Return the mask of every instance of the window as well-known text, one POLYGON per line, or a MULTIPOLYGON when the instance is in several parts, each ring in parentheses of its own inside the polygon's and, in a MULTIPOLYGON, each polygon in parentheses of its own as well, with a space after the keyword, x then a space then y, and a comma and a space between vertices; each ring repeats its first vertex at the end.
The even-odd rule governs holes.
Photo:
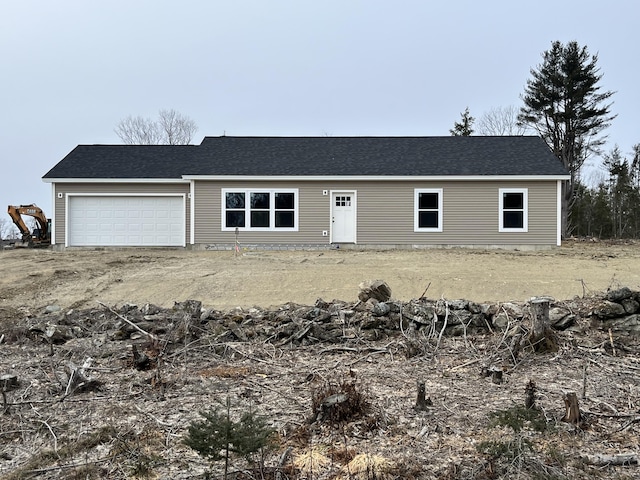
POLYGON ((419 232, 442 232, 443 226, 442 219, 443 193, 442 189, 415 189, 414 192, 415 197, 414 202, 415 207, 414 214, 414 231, 419 232))
POLYGON ((222 189, 222 196, 222 230, 234 230, 238 228, 244 230, 284 230, 297 231, 297 200, 298 194, 297 190, 278 190, 256 189, 247 190, 241 189, 222 189))
POLYGON ((528 232, 528 189, 499 189, 499 232, 528 232))

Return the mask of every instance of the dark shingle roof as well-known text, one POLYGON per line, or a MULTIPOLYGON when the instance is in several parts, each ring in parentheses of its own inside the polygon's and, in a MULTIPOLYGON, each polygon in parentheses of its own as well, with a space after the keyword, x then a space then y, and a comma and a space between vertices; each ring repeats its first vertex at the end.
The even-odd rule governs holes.
POLYGON ((162 179, 181 178, 186 161, 192 157, 197 146, 143 145, 79 145, 67 155, 42 178, 73 179, 126 179, 130 178, 141 179, 149 178, 162 179))
POLYGON ((499 137, 449 137, 206 137, 199 146, 152 146, 96 145, 78 146, 45 175, 45 179, 66 178, 114 179, 141 178, 180 178, 184 175, 245 176, 481 176, 497 175, 518 176, 557 176, 568 175, 566 171, 541 138, 529 136, 499 137))

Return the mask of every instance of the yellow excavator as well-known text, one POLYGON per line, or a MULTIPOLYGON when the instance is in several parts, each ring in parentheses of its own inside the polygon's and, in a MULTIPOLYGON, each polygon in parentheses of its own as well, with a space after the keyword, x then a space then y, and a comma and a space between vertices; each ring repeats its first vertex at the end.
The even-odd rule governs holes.
POLYGON ((16 206, 8 205, 8 213, 22 236, 22 242, 23 246, 36 247, 43 246, 47 246, 51 244, 51 221, 45 215, 41 208, 34 204, 16 206), (23 220, 22 215, 34 217, 38 227, 31 232, 23 220))

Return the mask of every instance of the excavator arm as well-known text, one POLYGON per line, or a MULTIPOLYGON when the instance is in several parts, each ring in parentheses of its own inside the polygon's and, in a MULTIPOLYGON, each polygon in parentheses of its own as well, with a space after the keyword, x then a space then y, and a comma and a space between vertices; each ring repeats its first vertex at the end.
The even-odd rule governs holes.
POLYGON ((8 206, 8 213, 21 234, 23 243, 29 243, 29 245, 38 244, 42 245, 50 243, 49 222, 44 213, 35 203, 30 205, 8 206), (38 224, 38 229, 32 233, 22 219, 22 215, 32 216, 38 224))

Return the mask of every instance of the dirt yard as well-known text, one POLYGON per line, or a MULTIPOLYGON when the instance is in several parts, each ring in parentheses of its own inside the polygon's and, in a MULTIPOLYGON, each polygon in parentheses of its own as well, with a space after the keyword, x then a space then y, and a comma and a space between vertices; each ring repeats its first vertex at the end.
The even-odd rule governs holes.
POLYGON ((358 286, 364 280, 382 279, 390 285, 393 298, 404 300, 420 297, 426 289, 429 297, 461 298, 477 301, 523 301, 538 295, 550 295, 559 300, 620 285, 640 289, 640 244, 614 245, 602 243, 570 242, 558 249, 536 252, 452 249, 448 250, 340 251, 246 251, 236 257, 233 252, 198 252, 175 250, 87 250, 58 252, 24 249, 0 251, 0 307, 27 308, 37 311, 47 305, 58 305, 63 308, 93 307, 98 300, 106 304, 151 303, 169 307, 176 301, 198 299, 207 307, 222 309, 257 306, 265 307, 287 303, 313 304, 317 299, 357 300, 358 286))
MULTIPOLYGON (((540 252, 489 251, 460 249, 405 251, 295 251, 195 252, 175 250, 0 250, 0 479, 223 479, 224 462, 209 462, 183 443, 190 423, 202 419, 198 412, 223 409, 228 398, 233 421, 249 410, 264 416, 277 433, 273 448, 250 464, 238 456, 231 456, 229 480, 488 480, 495 479, 552 480, 586 479, 627 480, 639 477, 640 432, 640 343, 637 337, 608 330, 590 318, 591 303, 603 302, 603 291, 624 286, 640 291, 640 245, 570 242, 558 249, 540 252), (557 332, 557 351, 536 354, 530 345, 514 353, 515 339, 528 331, 531 319, 514 312, 532 296, 553 295, 555 304, 576 316, 571 328, 557 332), (507 315, 507 326, 487 325, 456 336, 442 335, 453 299, 466 299, 507 315), (375 279, 386 280, 400 309, 378 318, 370 313, 371 306, 357 301, 360 282, 375 279), (403 320, 403 303, 424 297, 447 307, 432 329, 403 320), (576 392, 582 417, 577 425, 563 421, 566 393, 576 392), (337 402, 346 419, 327 421, 314 408, 331 413, 331 401, 337 402), (423 382, 429 405, 416 410, 417 385, 423 382), (535 409, 523 410, 526 388, 533 383, 535 409), (202 301, 202 308, 188 311, 188 300, 202 301), (503 382, 484 375, 487 371, 501 371, 503 382)), ((640 314, 629 316, 631 327, 640 314)))

